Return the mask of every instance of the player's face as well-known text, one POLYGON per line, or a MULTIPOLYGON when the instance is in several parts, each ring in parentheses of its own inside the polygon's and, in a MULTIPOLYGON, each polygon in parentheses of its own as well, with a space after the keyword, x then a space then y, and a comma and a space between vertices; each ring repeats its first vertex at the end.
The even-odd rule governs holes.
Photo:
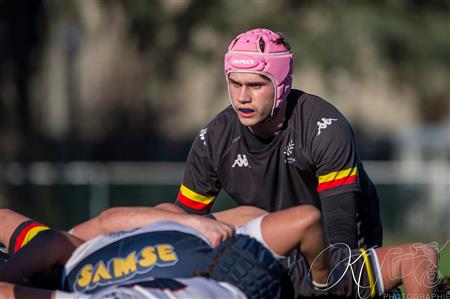
POLYGON ((272 111, 274 100, 274 87, 271 80, 258 74, 250 73, 231 73, 229 76, 229 91, 232 102, 240 121, 245 126, 253 126, 259 123, 268 117, 272 111))

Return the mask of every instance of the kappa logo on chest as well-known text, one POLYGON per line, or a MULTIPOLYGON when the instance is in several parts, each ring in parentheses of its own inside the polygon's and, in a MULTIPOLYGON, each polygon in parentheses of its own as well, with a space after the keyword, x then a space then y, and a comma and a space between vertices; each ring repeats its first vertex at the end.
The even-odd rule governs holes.
POLYGON ((237 157, 232 166, 232 168, 235 168, 236 166, 240 168, 244 167, 251 168, 251 167, 245 154, 238 154, 237 157))

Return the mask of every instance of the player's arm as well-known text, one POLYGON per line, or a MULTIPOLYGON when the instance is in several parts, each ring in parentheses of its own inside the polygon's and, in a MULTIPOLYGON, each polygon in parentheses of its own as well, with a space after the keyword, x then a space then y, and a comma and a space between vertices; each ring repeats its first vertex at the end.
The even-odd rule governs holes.
POLYGON ((0 209, 0 241, 8 247, 10 256, 6 262, 0 263, 0 281, 15 282, 28 277, 35 272, 49 270, 56 265, 62 265, 68 258, 72 252, 82 241, 63 232, 53 230, 46 226, 14 211, 7 209, 0 209))
POLYGON ((335 244, 340 243, 344 243, 353 248, 357 248, 358 235, 356 223, 356 205, 360 192, 347 192, 345 193, 339 194, 328 197, 321 200, 321 205, 323 216, 324 227, 330 243, 335 244))
POLYGON ((29 236, 31 239, 26 245, 16 252, 11 255, 7 261, 0 264, 0 281, 16 283, 25 278, 29 277, 33 274, 42 271, 50 271, 55 266, 62 266, 68 259, 74 250, 83 242, 77 238, 64 232, 51 229, 39 232, 36 236, 29 236))
POLYGON ((10 243, 12 235, 19 226, 21 224, 27 221, 31 220, 31 219, 21 214, 6 208, 1 208, 0 211, 0 242, 8 248, 10 247, 10 243))
POLYGON ((220 222, 197 215, 188 214, 182 209, 172 204, 167 203, 154 207, 118 207, 107 209, 98 216, 76 226, 74 228, 71 233, 85 241, 101 234, 119 231, 139 227, 160 221, 173 221, 193 228, 198 230, 205 235, 214 247, 222 241, 234 233, 234 226, 220 222))
POLYGON ((212 152, 213 152, 212 142, 211 130, 206 132, 204 128, 195 140, 191 148, 185 167, 183 181, 180 187, 175 204, 187 212, 197 214, 205 214, 209 213, 221 188, 220 182, 217 177, 216 168, 213 164, 212 152))
POLYGON ((360 202, 360 194, 362 189, 360 185, 359 159, 352 129, 345 117, 331 105, 320 99, 315 99, 316 107, 312 103, 309 108, 312 112, 311 120, 308 124, 309 128, 307 136, 312 166, 315 170, 317 182, 317 191, 319 195, 325 230, 331 243, 345 243, 352 248, 356 248, 358 236, 356 214, 357 206, 360 202))

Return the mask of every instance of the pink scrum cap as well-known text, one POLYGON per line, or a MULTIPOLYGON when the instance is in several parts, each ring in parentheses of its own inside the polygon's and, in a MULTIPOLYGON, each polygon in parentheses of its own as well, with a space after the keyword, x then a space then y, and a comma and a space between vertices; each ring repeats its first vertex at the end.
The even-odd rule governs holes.
POLYGON ((237 36, 229 45, 224 61, 226 79, 228 80, 229 74, 233 72, 240 72, 257 73, 268 77, 274 85, 275 89, 274 103, 272 111, 273 116, 274 109, 279 107, 286 98, 290 91, 292 83, 292 79, 293 65, 292 60, 293 56, 289 49, 281 42, 283 39, 279 34, 267 29, 253 29, 237 36))

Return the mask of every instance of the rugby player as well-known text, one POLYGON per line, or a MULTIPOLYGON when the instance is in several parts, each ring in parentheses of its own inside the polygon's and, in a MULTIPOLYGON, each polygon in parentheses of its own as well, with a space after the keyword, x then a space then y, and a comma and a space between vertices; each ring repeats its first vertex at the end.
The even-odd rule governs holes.
MULTIPOLYGON (((256 208, 244 207, 215 214, 216 218, 232 222, 240 215, 251 220, 239 228, 238 232, 251 235, 260 241, 242 235, 228 238, 216 249, 200 231, 180 224, 185 223, 182 210, 166 205, 159 208, 127 208, 128 211, 136 210, 133 218, 128 220, 128 228, 136 228, 132 230, 111 233, 109 226, 104 226, 111 217, 97 220, 106 221, 100 227, 108 233, 85 242, 70 234, 50 229, 23 216, 8 210, 1 211, 2 222, 1 242, 6 244, 15 251, 7 262, 0 265, 0 281, 18 282, 20 278, 39 270, 47 270, 56 265, 65 265, 63 279, 65 290, 94 296, 107 291, 109 295, 124 292, 140 292, 151 298, 153 292, 171 291, 161 278, 170 278, 168 284, 181 283, 181 290, 195 289, 194 284, 189 285, 189 279, 179 280, 179 277, 187 278, 197 275, 203 275, 220 282, 208 282, 207 290, 217 287, 224 291, 230 291, 228 298, 274 298, 278 293, 282 271, 279 264, 273 257, 281 258, 299 243, 301 251, 306 250, 310 271, 304 263, 304 278, 299 282, 304 296, 317 296, 328 294, 360 298, 375 297, 403 282, 406 295, 430 295, 436 281, 437 255, 432 248, 419 243, 365 250, 353 250, 337 247, 327 247, 325 237, 320 221, 320 212, 312 206, 301 206, 269 214, 256 208), (47 255, 36 256, 36 252, 52 252, 47 255), (169 219, 181 222, 154 222, 169 219), (316 260, 311 260, 310 254, 314 252, 316 260), (322 274, 328 275, 324 283, 322 274), (153 219, 148 215, 160 215, 153 219), (280 234, 280 228, 286 233, 280 234)), ((21 294, 27 298, 39 295, 61 298, 86 298, 81 296, 63 292, 46 291, 17 287, 16 294, 21 294)), ((4 294, 13 294, 13 285, 4 283, 1 287, 4 294)), ((108 211, 108 216, 127 217, 118 208, 108 211)), ((173 291, 173 298, 189 298, 180 296, 186 293, 173 291)), ((241 218, 237 222, 232 225, 243 223, 241 218)), ((73 231, 82 230, 81 225, 73 231)))
POLYGON ((224 58, 224 68, 231 105, 222 111, 201 130, 193 144, 187 160, 183 181, 178 194, 176 204, 191 213, 208 214, 220 190, 224 189, 238 205, 250 205, 272 212, 303 204, 315 205, 323 214, 324 225, 331 243, 344 243, 353 248, 357 247, 358 241, 367 248, 382 245, 382 231, 378 197, 374 186, 365 171, 359 157, 353 130, 344 116, 328 102, 316 96, 296 89, 292 89, 293 55, 286 40, 279 34, 267 29, 254 29, 238 35, 230 44, 224 58))
MULTIPOLYGON (((346 118, 332 105, 319 97, 300 90, 292 89, 293 57, 290 46, 281 35, 267 29, 254 29, 238 35, 230 44, 224 58, 224 68, 231 105, 226 108, 201 129, 192 146, 186 163, 183 181, 175 203, 190 213, 208 214, 222 187, 238 205, 250 205, 272 212, 303 204, 313 205, 321 210, 328 239, 335 244, 346 244, 352 248, 382 246, 382 228, 378 195, 360 160, 353 130, 346 118)), ((304 260, 287 259, 291 278, 294 282, 303 278, 301 268, 304 260)))
MULTIPOLYGON (((216 196, 222 188, 230 195, 238 205, 251 205, 271 212, 301 205, 313 205, 320 210, 329 241, 334 244, 345 244, 353 248, 361 247, 368 248, 382 245, 382 227, 380 217, 379 202, 375 187, 367 175, 359 158, 354 133, 346 118, 334 107, 323 99, 299 90, 292 89, 293 57, 289 45, 282 36, 267 29, 254 29, 239 35, 230 43, 225 58, 225 72, 231 104, 202 129, 193 144, 187 161, 183 181, 175 204, 191 213, 208 214, 215 201, 216 196)), ((302 279, 302 255, 287 260, 293 283, 302 279)), ((125 218, 117 218, 111 220, 120 221, 125 218)))

